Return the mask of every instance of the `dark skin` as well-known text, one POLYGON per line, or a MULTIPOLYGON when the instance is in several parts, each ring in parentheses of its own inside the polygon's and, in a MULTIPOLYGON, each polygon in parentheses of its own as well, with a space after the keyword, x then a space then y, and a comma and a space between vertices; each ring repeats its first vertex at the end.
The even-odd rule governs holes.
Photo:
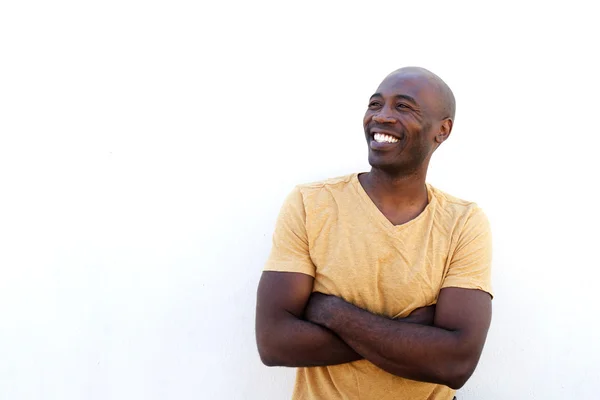
POLYGON ((406 68, 391 74, 381 83, 376 92, 371 97, 363 122, 365 134, 369 148, 369 162, 372 167, 370 172, 359 176, 360 183, 381 212, 395 225, 400 225, 418 216, 427 205, 426 174, 432 154, 450 135, 453 124, 453 112, 439 103, 444 99, 437 78, 420 69, 406 68), (377 147, 372 138, 378 131, 399 139, 397 143, 377 147))
MULTIPOLYGON (((483 291, 458 288, 445 288, 440 291, 436 306, 415 310, 408 318, 394 320, 367 312, 337 297, 312 292, 313 278, 302 273, 263 272, 258 291, 256 329, 259 352, 265 364, 296 367, 334 365, 364 358, 392 374, 414 380, 443 384, 456 389, 462 387, 477 366, 491 320, 491 296, 483 291)), ((443 81, 428 71, 418 68, 404 68, 386 77, 370 100, 364 119, 364 127, 369 149, 370 172, 359 176, 359 181, 373 202, 392 224, 399 225, 412 220, 424 210, 428 202, 425 180, 431 155, 449 136, 453 126, 454 102, 452 94, 443 81), (393 143, 376 143, 374 134, 384 134, 398 140, 393 143)))
POLYGON ((440 292, 432 326, 405 323, 404 321, 391 320, 365 311, 337 297, 316 293, 312 294, 305 313, 306 320, 325 327, 335 333, 356 352, 384 370, 395 375, 414 380, 443 384, 455 389, 461 388, 474 371, 484 345, 491 318, 491 297, 483 291, 457 288, 444 288, 440 292))
MULTIPOLYGON (((306 319, 305 310, 312 293, 314 280, 311 276, 299 273, 265 271, 262 276, 258 287, 256 322, 256 332, 259 351, 262 361, 269 366, 308 367, 334 365, 358 360, 363 358, 332 331, 306 319)), ((433 323, 435 306, 419 308, 402 320, 406 323, 429 325, 433 323)))

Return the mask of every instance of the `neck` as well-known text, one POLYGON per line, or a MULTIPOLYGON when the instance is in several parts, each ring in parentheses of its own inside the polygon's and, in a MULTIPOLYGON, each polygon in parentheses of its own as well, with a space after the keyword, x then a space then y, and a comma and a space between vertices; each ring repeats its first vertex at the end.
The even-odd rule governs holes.
POLYGON ((372 168, 370 172, 359 176, 361 184, 367 193, 375 202, 385 206, 396 207, 409 207, 421 204, 427 204, 428 198, 426 184, 426 170, 417 172, 409 175, 395 175, 377 168, 372 168))

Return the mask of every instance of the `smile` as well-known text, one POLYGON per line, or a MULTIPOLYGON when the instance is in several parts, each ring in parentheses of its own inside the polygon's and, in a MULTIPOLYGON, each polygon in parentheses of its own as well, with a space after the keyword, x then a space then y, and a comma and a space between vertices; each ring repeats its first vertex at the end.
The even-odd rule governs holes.
POLYGON ((395 143, 399 141, 399 139, 389 135, 381 133, 375 133, 373 136, 374 140, 379 143, 395 143))

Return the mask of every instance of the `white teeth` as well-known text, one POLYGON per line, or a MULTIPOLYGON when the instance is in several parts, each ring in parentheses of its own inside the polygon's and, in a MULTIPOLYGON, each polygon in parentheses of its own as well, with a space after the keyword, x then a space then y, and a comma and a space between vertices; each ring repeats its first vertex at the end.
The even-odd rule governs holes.
POLYGON ((389 135, 380 133, 375 133, 374 135, 374 139, 375 141, 380 143, 385 142, 390 143, 394 143, 398 142, 398 139, 389 135))

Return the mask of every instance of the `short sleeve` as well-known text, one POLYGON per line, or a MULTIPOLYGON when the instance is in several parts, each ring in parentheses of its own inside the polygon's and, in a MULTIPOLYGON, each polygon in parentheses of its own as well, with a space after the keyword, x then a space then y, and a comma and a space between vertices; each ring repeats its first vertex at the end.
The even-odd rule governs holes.
POLYGON ((306 213, 302 194, 297 187, 287 197, 280 211, 276 224, 273 236, 271 251, 263 271, 295 272, 307 274, 314 277, 316 272, 309 254, 308 238, 306 227, 306 213))
POLYGON ((451 255, 450 262, 447 273, 442 284, 442 288, 451 287, 455 287, 471 289, 478 289, 486 292, 493 296, 491 281, 492 243, 491 231, 488 219, 483 211, 479 208, 475 208, 465 223, 461 231, 454 251, 451 255))

